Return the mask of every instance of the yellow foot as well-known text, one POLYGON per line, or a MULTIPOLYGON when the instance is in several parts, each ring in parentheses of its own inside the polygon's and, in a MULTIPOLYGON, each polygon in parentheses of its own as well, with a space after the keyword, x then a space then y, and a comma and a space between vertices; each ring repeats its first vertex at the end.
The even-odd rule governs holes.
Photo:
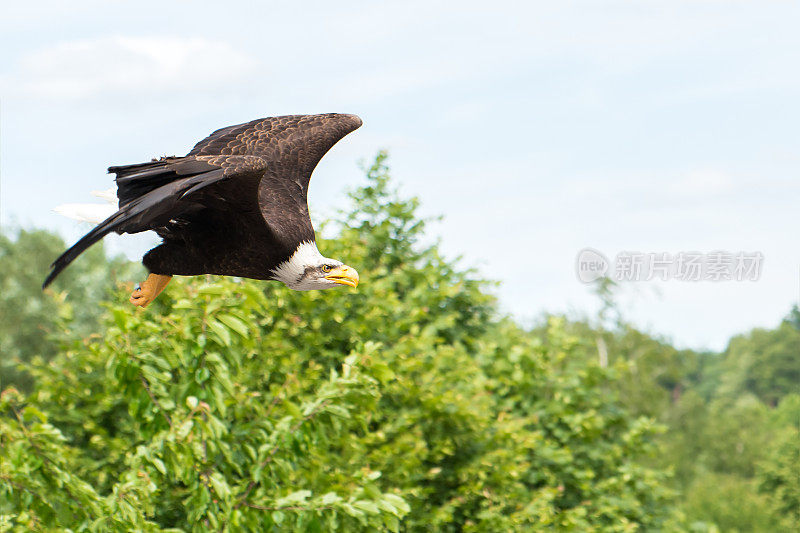
POLYGON ((145 307, 155 299, 170 281, 172 276, 155 274, 151 273, 145 281, 141 283, 141 287, 137 287, 132 293, 130 298, 130 302, 137 306, 145 307))

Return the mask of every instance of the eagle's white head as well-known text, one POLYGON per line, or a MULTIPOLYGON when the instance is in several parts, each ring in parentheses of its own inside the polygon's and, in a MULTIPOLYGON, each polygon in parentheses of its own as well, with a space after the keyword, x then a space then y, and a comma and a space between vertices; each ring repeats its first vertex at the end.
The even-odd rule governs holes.
POLYGON ((356 287, 359 281, 359 276, 356 270, 344 264, 340 261, 322 256, 313 241, 306 241, 301 243, 291 257, 281 263, 271 271, 274 279, 282 282, 291 289, 300 291, 328 289, 341 285, 356 287))

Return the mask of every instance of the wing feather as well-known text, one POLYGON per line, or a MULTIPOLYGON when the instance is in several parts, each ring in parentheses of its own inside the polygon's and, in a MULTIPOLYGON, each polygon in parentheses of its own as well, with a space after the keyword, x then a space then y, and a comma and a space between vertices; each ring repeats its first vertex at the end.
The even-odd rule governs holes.
POLYGON ((258 203, 263 218, 277 238, 284 243, 296 243, 314 239, 314 231, 309 217, 307 198, 311 175, 322 157, 342 138, 362 125, 361 119, 357 115, 331 113, 318 115, 295 115, 260 119, 218 130, 195 145, 188 155, 201 156, 208 154, 229 154, 256 156, 267 163, 267 168, 258 186, 258 203))
POLYGON ((126 194, 118 193, 120 200, 120 209, 94 228, 53 262, 50 273, 43 284, 43 288, 48 286, 58 274, 85 250, 111 232, 124 233, 135 233, 159 228, 170 220, 203 208, 202 198, 196 198, 196 193, 204 188, 229 178, 255 172, 256 177, 266 168, 266 163, 253 156, 195 157, 188 161, 176 161, 131 173, 126 174, 123 167, 112 167, 123 174, 122 181, 119 191, 127 190, 126 194), (129 196, 132 185, 136 183, 139 190, 150 189, 134 197, 129 196), (205 171, 184 177, 176 176, 200 170, 205 171), (155 180, 156 186, 151 183, 142 185, 142 180, 149 182, 155 180), (165 184, 163 179, 170 179, 165 184), (166 170, 170 165, 172 170, 166 170))
POLYGON ((213 155, 247 155, 256 156, 280 169, 276 177, 297 182, 302 187, 303 195, 307 195, 310 178, 314 169, 324 155, 342 138, 362 125, 361 119, 357 115, 330 113, 315 115, 294 115, 265 118, 218 130, 195 145, 188 155, 192 156, 213 155))

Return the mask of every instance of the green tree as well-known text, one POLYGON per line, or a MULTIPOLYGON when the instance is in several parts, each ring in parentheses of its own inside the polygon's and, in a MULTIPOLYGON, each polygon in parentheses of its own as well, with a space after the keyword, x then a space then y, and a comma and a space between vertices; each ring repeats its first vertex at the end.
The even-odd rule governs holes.
POLYGON ((757 477, 760 481, 759 489, 763 493, 769 495, 770 502, 776 515, 783 517, 783 524, 787 530, 800 529, 800 395, 790 395, 784 397, 775 412, 773 422, 778 429, 778 434, 771 444, 765 459, 759 464, 757 477))
POLYGON ((66 248, 62 238, 46 230, 4 230, 0 235, 0 270, 4 274, 0 278, 0 387, 12 384, 26 391, 31 385, 30 377, 18 370, 19 364, 38 356, 47 361, 57 353, 60 341, 52 338, 60 314, 68 320, 69 331, 78 337, 98 333, 99 317, 103 310, 98 304, 116 285, 116 281, 125 279, 142 269, 123 258, 107 259, 102 245, 95 246, 82 256, 60 276, 46 293, 42 292, 41 285, 51 262, 66 248))
POLYGON ((565 327, 578 339, 581 356, 586 361, 596 360, 618 372, 618 378, 607 384, 609 392, 618 394, 630 413, 653 417, 667 427, 659 440, 659 452, 650 465, 674 472, 673 487, 682 494, 679 506, 692 528, 701 530, 718 527, 725 531, 789 531, 796 521, 798 469, 795 460, 800 441, 797 436, 800 412, 790 409, 791 401, 774 406, 782 398, 796 398, 799 343, 796 307, 782 324, 771 330, 758 329, 733 339, 725 353, 700 353, 690 350, 678 350, 667 341, 633 327, 618 310, 614 301, 614 285, 606 283, 595 287, 603 305, 596 320, 570 320, 565 327))
POLYGON ((48 364, 35 366, 36 390, 26 397, 6 388, 0 406, 0 527, 89 529, 99 531, 157 530, 440 531, 589 530, 622 531, 677 528, 663 471, 642 466, 658 430, 651 419, 631 416, 611 390, 617 373, 581 359, 579 341, 556 319, 540 335, 527 332, 499 314, 483 280, 441 257, 436 245, 423 246, 424 223, 416 214, 417 200, 399 198, 391 187, 384 153, 367 170, 367 184, 352 193, 353 207, 325 230, 337 237, 319 245, 327 254, 345 258, 363 274, 358 292, 293 292, 277 284, 211 277, 175 281, 147 311, 134 311, 119 294, 102 319, 105 336, 74 340, 48 364))
POLYGON ((721 387, 721 393, 734 396, 744 391, 754 394, 767 404, 774 406, 787 394, 800 394, 800 330, 794 324, 796 309, 777 328, 769 330, 765 329, 754 329, 750 333, 732 338, 724 355, 722 371, 725 375, 725 381, 721 387))

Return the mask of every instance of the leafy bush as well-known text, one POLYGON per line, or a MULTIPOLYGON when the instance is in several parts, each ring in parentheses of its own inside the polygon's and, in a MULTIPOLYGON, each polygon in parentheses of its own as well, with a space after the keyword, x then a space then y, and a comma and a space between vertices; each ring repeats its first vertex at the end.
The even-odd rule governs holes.
POLYGON ((75 531, 183 530, 410 531, 504 531, 537 529, 626 531, 676 528, 663 473, 640 464, 658 430, 651 420, 629 415, 612 392, 616 372, 587 363, 563 323, 555 319, 541 335, 530 334, 499 315, 483 281, 441 257, 436 246, 421 246, 425 223, 416 216, 416 200, 402 200, 391 190, 383 153, 367 171, 368 185, 352 193, 353 207, 331 231, 337 239, 319 243, 326 255, 342 258, 359 269, 363 281, 357 292, 294 293, 277 284, 209 277, 175 281, 146 312, 134 311, 120 294, 107 307, 100 334, 68 342, 54 360, 33 369, 37 387, 28 397, 6 388, 0 406, 0 528, 69 528, 75 531))
POLYGON ((49 264, 64 250, 65 244, 60 237, 44 230, 25 230, 11 231, 4 228, 0 234, 0 293, 0 388, 12 385, 25 391, 29 390, 32 384, 29 376, 19 370, 20 363, 30 362, 35 355, 47 361, 58 353, 59 341, 52 339, 54 335, 77 337, 85 336, 96 330, 102 309, 96 302, 108 296, 116 286, 116 280, 140 275, 144 268, 119 257, 107 259, 101 244, 84 253, 45 293, 41 289, 44 274, 49 268, 49 264), (64 331, 58 331, 58 317, 67 319, 64 331), (65 293, 69 292, 69 299, 65 301, 65 293))
POLYGON ((775 515, 783 517, 786 530, 800 530, 800 395, 789 395, 784 397, 775 412, 773 423, 778 429, 778 434, 769 448, 766 459, 759 464, 758 478, 761 492, 768 495, 775 515))

